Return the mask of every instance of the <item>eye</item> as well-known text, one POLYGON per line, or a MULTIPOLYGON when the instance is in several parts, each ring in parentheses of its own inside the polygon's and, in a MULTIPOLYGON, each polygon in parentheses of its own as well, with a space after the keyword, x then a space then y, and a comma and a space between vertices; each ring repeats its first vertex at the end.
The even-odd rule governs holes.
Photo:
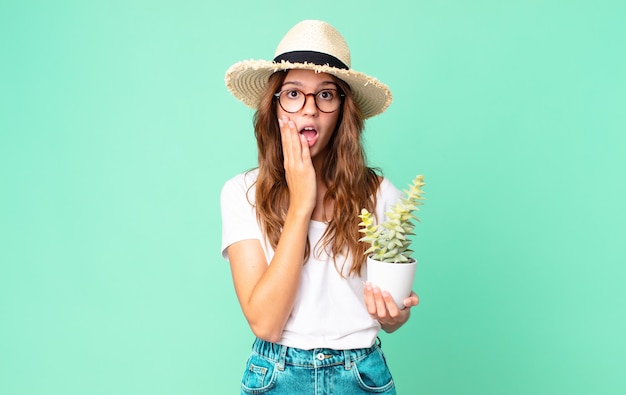
POLYGON ((298 90, 286 90, 283 95, 288 99, 298 99, 303 94, 298 90))
POLYGON ((318 98, 325 101, 332 101, 335 97, 335 91, 333 90, 321 90, 317 95, 318 98))

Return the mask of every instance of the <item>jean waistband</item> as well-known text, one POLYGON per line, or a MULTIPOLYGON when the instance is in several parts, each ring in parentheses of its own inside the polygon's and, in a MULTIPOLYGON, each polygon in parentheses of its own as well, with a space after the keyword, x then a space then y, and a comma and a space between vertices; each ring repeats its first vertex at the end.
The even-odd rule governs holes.
POLYGON ((380 348, 380 338, 370 348, 364 348, 344 350, 339 350, 324 348, 318 348, 307 350, 289 347, 279 344, 270 342, 256 338, 252 348, 253 352, 277 363, 280 370, 284 369, 284 365, 290 365, 311 368, 338 365, 345 365, 345 369, 350 369, 352 362, 360 359, 380 348))

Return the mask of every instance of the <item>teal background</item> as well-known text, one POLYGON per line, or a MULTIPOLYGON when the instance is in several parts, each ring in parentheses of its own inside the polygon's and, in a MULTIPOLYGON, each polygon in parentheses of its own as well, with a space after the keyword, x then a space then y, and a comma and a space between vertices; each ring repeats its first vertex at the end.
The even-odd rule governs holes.
POLYGON ((380 166, 396 185, 403 188, 416 173, 425 174, 427 197, 414 243, 419 264, 415 287, 422 300, 408 324, 395 334, 381 336, 400 394, 626 394, 625 186, 623 173, 626 168, 626 1, 554 0, 398 1, 232 2, 184 1, 1 1, 0 15, 0 394, 63 394, 236 394, 252 337, 236 301, 227 263, 220 256, 219 190, 225 180, 257 163, 250 111, 234 99, 222 84, 225 70, 238 60, 270 57, 283 34, 300 19, 324 19, 339 28, 352 48, 353 67, 389 83, 395 101, 386 113, 367 122, 366 141, 371 165, 380 166))

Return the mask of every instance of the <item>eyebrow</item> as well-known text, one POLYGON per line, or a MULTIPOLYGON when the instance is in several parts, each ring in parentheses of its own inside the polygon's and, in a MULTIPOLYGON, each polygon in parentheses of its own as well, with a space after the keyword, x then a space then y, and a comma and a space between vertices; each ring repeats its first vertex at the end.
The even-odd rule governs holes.
MULTIPOLYGON (((303 87, 303 84, 299 81, 287 81, 283 83, 281 87, 285 87, 287 85, 294 85, 298 87, 303 87)), ((336 88, 338 88, 337 84, 333 81, 323 81, 317 85, 317 88, 323 87, 328 85, 332 85, 336 88)))

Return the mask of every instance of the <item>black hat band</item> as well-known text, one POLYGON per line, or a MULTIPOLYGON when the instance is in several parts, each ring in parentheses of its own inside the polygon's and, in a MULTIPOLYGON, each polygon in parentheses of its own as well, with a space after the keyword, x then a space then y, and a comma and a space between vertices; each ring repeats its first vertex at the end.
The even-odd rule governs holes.
POLYGON ((324 53, 313 51, 292 51, 281 54, 274 58, 274 62, 280 63, 282 61, 286 61, 292 63, 312 63, 321 66, 327 65, 336 68, 348 70, 349 68, 347 65, 337 58, 331 55, 324 53))

